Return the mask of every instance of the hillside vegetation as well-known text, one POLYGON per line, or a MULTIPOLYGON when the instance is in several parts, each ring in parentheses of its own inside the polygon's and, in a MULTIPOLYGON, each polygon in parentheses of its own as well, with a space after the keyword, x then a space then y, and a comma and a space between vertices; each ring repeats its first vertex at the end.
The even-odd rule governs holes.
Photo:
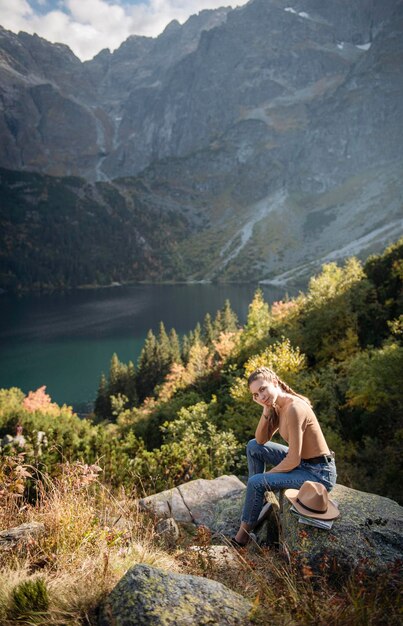
MULTIPOLYGON (((51 533, 15 555, 0 554, 4 586, 0 594, 0 616, 7 624, 45 622, 29 620, 15 597, 24 581, 36 585, 34 594, 49 624, 93 624, 96 606, 130 564, 142 561, 177 570, 200 573, 201 564, 184 553, 186 545, 175 551, 165 551, 154 534, 153 521, 137 512, 135 498, 196 478, 211 478, 226 473, 246 474, 244 446, 253 435, 259 414, 246 388, 245 375, 261 364, 270 366, 295 389, 310 398, 331 448, 336 452, 339 483, 401 501, 401 449, 403 437, 401 379, 403 368, 403 254, 403 240, 362 264, 353 257, 341 267, 331 262, 310 280, 308 290, 297 297, 268 306, 259 289, 250 305, 246 324, 240 328, 229 303, 180 340, 174 330, 167 333, 162 323, 158 335, 148 334, 138 363, 121 363, 115 354, 108 374, 101 377, 94 414, 81 421, 68 407, 53 404, 43 388, 26 396, 17 388, 0 390, 0 436, 22 432, 26 444, 19 448, 18 439, 3 442, 0 459, 1 528, 32 520, 44 521, 51 533), (132 520, 129 533, 117 530, 112 520, 124 515, 132 520)), ((217 578, 256 601, 256 621, 264 625, 264 612, 274 617, 271 623, 398 624, 396 612, 391 605, 393 574, 375 589, 362 573, 336 593, 312 580, 308 571, 302 576, 278 563, 273 555, 261 553, 252 564, 244 562, 242 573, 219 575, 212 565, 202 574, 217 578), (279 592, 273 595, 273 579, 279 592), (331 597, 334 614, 329 614, 331 597)), ((201 533, 192 540, 201 544, 207 540, 201 533)))
POLYGON ((102 183, 90 184, 78 177, 54 177, 25 172, 13 172, 0 168, 0 193, 2 200, 0 210, 0 288, 12 292, 67 289, 87 285, 101 286, 116 282, 182 279, 182 261, 176 250, 177 244, 188 232, 188 222, 179 212, 160 208, 156 203, 151 207, 140 181, 133 179, 125 183, 102 183))

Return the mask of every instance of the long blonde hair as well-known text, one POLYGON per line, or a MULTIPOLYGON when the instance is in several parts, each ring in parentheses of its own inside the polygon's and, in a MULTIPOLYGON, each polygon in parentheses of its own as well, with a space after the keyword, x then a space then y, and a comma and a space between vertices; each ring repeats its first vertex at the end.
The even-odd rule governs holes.
MULTIPOLYGON (((251 383, 260 378, 272 382, 277 382, 280 387, 287 393, 295 396, 303 400, 311 407, 312 405, 310 400, 306 397, 296 392, 286 383, 272 370, 268 367, 262 366, 253 371, 249 376, 247 382, 249 387, 251 383)), ((279 423, 279 416, 277 408, 274 404, 271 410, 270 418, 273 428, 277 428, 279 423)))

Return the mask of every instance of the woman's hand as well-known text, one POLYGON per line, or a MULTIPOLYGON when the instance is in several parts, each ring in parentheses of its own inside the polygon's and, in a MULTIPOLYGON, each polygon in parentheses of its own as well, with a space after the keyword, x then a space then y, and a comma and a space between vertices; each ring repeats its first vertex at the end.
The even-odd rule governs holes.
POLYGON ((253 398, 253 401, 257 403, 259 405, 263 407, 263 413, 267 418, 270 414, 270 412, 271 406, 268 400, 264 401, 257 399, 253 398))

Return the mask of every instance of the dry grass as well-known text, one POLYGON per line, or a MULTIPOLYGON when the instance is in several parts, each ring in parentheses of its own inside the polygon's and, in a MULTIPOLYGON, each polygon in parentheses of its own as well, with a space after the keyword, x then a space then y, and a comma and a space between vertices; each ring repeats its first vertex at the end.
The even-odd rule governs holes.
POLYGON ((178 571, 215 579, 248 598, 253 603, 252 620, 255 625, 288 626, 300 625, 331 626, 400 626, 397 572, 390 572, 388 576, 373 581, 360 572, 343 586, 333 587, 325 577, 315 577, 309 568, 299 570, 290 564, 276 551, 253 546, 238 552, 231 550, 229 563, 212 557, 208 549, 203 552, 189 550, 189 544, 210 547, 211 537, 208 529, 200 529, 194 536, 183 534, 176 548, 164 548, 154 529, 154 521, 140 512, 133 497, 129 497, 122 491, 115 495, 99 482, 86 466, 66 464, 61 470, 59 477, 51 481, 43 476, 37 481, 38 499, 34 506, 23 505, 17 494, 9 498, 7 512, 2 506, 1 523, 11 527, 27 521, 39 521, 45 525, 46 533, 41 537, 21 545, 10 551, 0 553, 0 623, 6 626, 41 624, 49 626, 95 626, 98 605, 129 568, 138 563, 146 563, 168 571, 178 571), (30 612, 16 617, 13 596, 21 583, 39 580, 45 583, 50 603, 45 614, 30 612))
POLYGON ((44 524, 46 531, 43 536, 17 545, 14 550, 0 551, 0 623, 9 626, 26 622, 12 618, 12 591, 24 581, 40 578, 45 582, 49 595, 49 608, 43 622, 33 621, 51 626, 68 625, 95 624, 96 607, 130 567, 138 563, 145 563, 171 571, 179 570, 179 565, 174 558, 158 546, 152 520, 139 512, 135 499, 127 497, 123 491, 116 495, 96 480, 89 480, 81 473, 82 465, 77 464, 72 466, 65 465, 59 478, 52 481, 43 476, 38 482, 38 500, 34 506, 23 506, 20 511, 16 502, 2 518, 2 527, 10 528, 25 522, 36 521, 44 524))
POLYGON ((363 571, 358 572, 342 585, 335 586, 324 576, 315 576, 309 567, 298 569, 292 565, 276 551, 255 546, 235 552, 238 563, 236 567, 221 566, 207 551, 203 557, 198 553, 182 552, 178 557, 187 573, 196 574, 217 580, 240 594, 249 598, 253 603, 252 623, 261 626, 397 626, 402 624, 401 604, 399 600, 399 571, 391 571, 383 577, 374 578, 366 575, 363 571))

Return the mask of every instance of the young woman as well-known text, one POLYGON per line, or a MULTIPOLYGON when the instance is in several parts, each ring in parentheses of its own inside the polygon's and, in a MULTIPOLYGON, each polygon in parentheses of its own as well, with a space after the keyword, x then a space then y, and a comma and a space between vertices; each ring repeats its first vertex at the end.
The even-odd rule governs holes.
POLYGON ((307 480, 322 483, 329 492, 336 483, 336 470, 334 453, 330 451, 313 410, 309 399, 295 392, 271 370, 266 367, 261 367, 253 372, 248 379, 248 385, 254 401, 264 408, 256 429, 255 436, 247 445, 247 455, 249 476, 240 529, 232 540, 235 546, 246 545, 249 539, 249 532, 254 528, 264 504, 264 492, 269 491, 276 491, 287 488, 299 488, 307 480), (289 446, 274 443, 270 440, 277 430, 289 446), (265 465, 275 466, 270 471, 265 472, 265 465))

